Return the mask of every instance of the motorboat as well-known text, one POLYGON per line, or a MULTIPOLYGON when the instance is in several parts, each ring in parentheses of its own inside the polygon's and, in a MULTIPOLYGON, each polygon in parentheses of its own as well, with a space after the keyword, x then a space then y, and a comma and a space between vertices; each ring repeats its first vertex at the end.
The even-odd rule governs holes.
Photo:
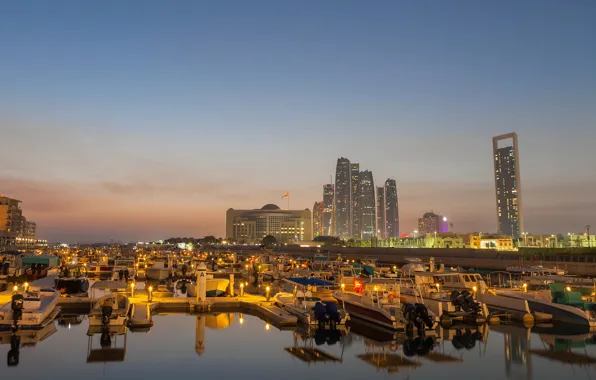
POLYGON ((98 300, 93 306, 89 315, 89 322, 90 326, 126 326, 129 319, 131 305, 127 296, 116 291, 126 289, 126 284, 121 282, 111 281, 98 281, 92 285, 92 300, 94 295, 95 290, 103 290, 108 292, 98 300))
POLYGON ((123 279, 127 279, 129 278, 134 279, 136 274, 135 258, 128 258, 120 257, 116 258, 114 262, 113 279, 122 281, 123 279))
POLYGON ((337 291, 332 294, 350 315, 350 317, 358 318, 391 330, 404 330, 414 328, 421 330, 432 329, 436 324, 436 316, 423 304, 402 303, 400 299, 400 288, 399 284, 393 283, 365 283, 357 282, 354 286, 355 291, 337 291))
MULTIPOLYGON (((229 279, 215 278, 211 275, 208 274, 206 281, 206 297, 217 297, 224 296, 226 293, 230 283, 229 279)), ((196 282, 186 282, 187 296, 190 297, 196 297, 197 293, 196 282)))
POLYGON ((325 302, 318 297, 314 297, 310 288, 331 287, 338 287, 333 283, 315 278, 290 278, 284 280, 296 287, 294 293, 279 292, 273 298, 275 303, 280 307, 286 310, 297 317, 300 322, 310 325, 316 325, 323 326, 328 324, 333 327, 337 325, 344 325, 349 320, 349 316, 343 309, 338 307, 335 302, 325 302), (302 289, 298 290, 299 286, 302 289))
POLYGON ((166 264, 166 260, 162 259, 156 259, 151 267, 145 268, 146 278, 152 280, 159 280, 157 281, 165 280, 169 278, 170 270, 166 264))
POLYGON ((57 302, 60 295, 55 289, 40 288, 31 286, 26 291, 14 294, 11 301, 0 308, 0 328, 7 328, 15 326, 21 329, 39 329, 44 327, 53 321, 60 312, 60 307, 57 306, 57 302))
POLYGON ((495 294, 502 297, 509 297, 526 300, 531 311, 548 314, 552 315, 553 322, 576 325, 592 329, 596 328, 596 292, 589 288, 581 288, 573 289, 565 284, 558 282, 553 282, 548 285, 548 289, 540 290, 530 290, 525 287, 519 289, 494 289, 495 294))
POLYGON ((460 285, 464 282, 469 275, 460 273, 436 272, 416 272, 413 278, 407 279, 401 279, 400 283, 401 287, 401 297, 403 301, 410 303, 422 303, 434 314, 440 317, 442 324, 451 324, 457 321, 473 324, 482 324, 486 322, 489 314, 487 306, 475 299, 478 289, 474 284, 471 292, 465 288, 458 290, 453 289, 449 291, 449 284, 454 283, 460 285))
POLYGON ((89 281, 87 277, 81 276, 75 277, 61 277, 55 278, 54 283, 54 288, 59 292, 62 297, 87 297, 89 288, 89 281))

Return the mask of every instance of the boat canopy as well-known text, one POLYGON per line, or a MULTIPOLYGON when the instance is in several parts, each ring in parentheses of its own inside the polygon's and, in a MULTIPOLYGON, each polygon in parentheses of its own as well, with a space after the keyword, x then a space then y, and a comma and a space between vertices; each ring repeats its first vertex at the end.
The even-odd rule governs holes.
POLYGON ((109 280, 104 280, 106 281, 102 281, 96 282, 94 283, 91 288, 94 289, 126 289, 127 287, 126 283, 117 281, 109 280))
POLYGON ((40 264, 45 265, 51 268, 54 267, 58 266, 59 258, 55 256, 28 256, 22 258, 22 265, 29 265, 40 264))
POLYGON ((304 286, 336 286, 336 284, 328 281, 323 280, 318 278, 296 277, 292 278, 286 278, 285 280, 289 282, 295 283, 304 286))

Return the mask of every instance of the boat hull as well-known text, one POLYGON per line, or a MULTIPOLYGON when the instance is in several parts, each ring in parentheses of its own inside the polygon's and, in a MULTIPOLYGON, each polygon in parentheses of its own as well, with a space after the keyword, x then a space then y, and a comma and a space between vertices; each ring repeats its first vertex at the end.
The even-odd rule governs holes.
POLYGON ((368 306, 361 303, 356 300, 350 298, 348 294, 344 293, 345 294, 334 294, 335 297, 343 307, 344 309, 351 317, 364 320, 391 330, 405 330, 405 325, 397 321, 397 319, 389 314, 386 310, 368 306))
MULTIPOLYGON (((21 329, 38 329, 42 328, 54 319, 59 313, 61 309, 57 306, 57 302, 60 296, 58 292, 53 295, 42 296, 52 299, 49 302, 45 300, 43 309, 28 311, 24 310, 21 319, 16 322, 17 326, 21 329)), ((11 306, 11 301, 0 309, 1 313, 0 318, 0 329, 6 329, 13 326, 13 316, 11 306)))

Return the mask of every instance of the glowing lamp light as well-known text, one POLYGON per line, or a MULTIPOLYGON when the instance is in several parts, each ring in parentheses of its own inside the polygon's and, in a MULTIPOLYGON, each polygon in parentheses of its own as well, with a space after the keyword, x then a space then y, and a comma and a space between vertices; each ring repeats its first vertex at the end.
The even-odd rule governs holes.
POLYGON ((244 321, 244 318, 242 317, 239 318, 239 323, 242 325, 244 321))
POLYGON ((153 287, 151 286, 149 286, 149 290, 148 288, 149 292, 151 292, 153 291, 153 287))
POLYGON ((569 293, 571 291, 571 287, 567 286, 566 289, 569 293))
POLYGON ((440 289, 440 285, 441 284, 437 283, 435 285, 438 291, 440 289))
POLYGON ((477 286, 473 286, 473 288, 472 288, 475 293, 477 290, 477 286))
POLYGON ((269 331, 270 329, 270 324, 268 323, 266 323, 265 328, 266 331, 269 331))
POLYGON ((341 286, 342 292, 345 288, 345 284, 343 283, 342 282, 341 286))
POLYGON ((18 285, 14 285, 13 290, 13 291, 17 292, 15 291, 18 291, 18 285))
POLYGON ((376 292, 377 290, 377 286, 374 286, 373 290, 376 292))

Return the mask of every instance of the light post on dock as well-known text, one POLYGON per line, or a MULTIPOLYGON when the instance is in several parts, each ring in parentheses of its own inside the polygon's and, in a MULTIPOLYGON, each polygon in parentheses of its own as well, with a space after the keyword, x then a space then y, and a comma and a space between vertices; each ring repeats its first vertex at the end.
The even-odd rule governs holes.
POLYGON ((243 297, 244 295, 244 283, 240 283, 240 295, 238 296, 243 297))
POLYGON ((152 297, 153 287, 151 286, 149 286, 148 291, 148 302, 152 302, 152 297))

